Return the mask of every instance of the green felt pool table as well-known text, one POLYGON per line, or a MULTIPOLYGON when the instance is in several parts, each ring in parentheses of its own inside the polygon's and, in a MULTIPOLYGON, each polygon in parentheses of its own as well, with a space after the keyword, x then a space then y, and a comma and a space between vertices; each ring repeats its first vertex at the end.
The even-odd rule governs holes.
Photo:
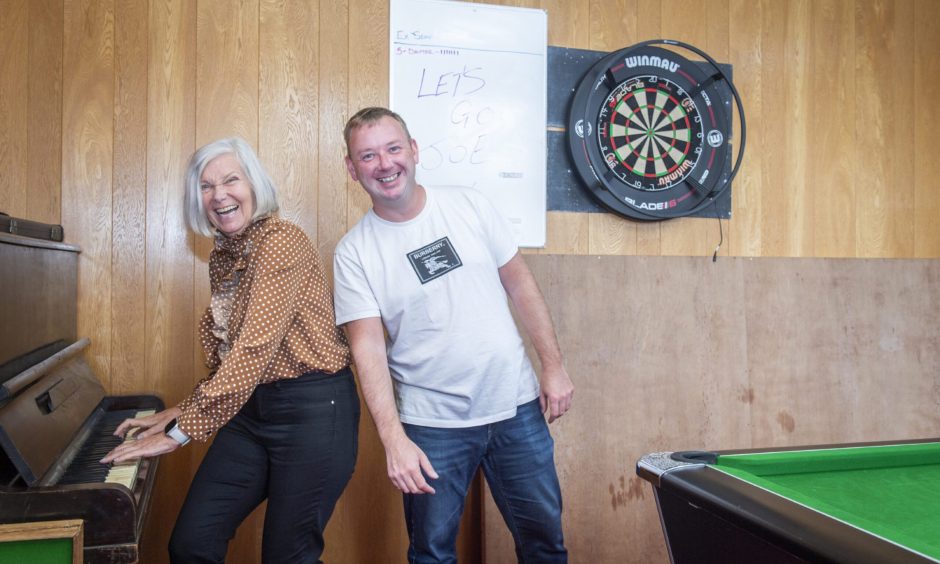
POLYGON ((671 559, 676 563, 691 562, 940 562, 940 439, 739 451, 654 453, 643 457, 637 464, 637 475, 651 482, 671 559))

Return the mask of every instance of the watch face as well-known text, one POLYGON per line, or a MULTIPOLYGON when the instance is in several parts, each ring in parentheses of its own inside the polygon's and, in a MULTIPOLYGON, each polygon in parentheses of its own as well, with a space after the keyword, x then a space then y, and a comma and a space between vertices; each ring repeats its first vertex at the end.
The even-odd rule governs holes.
POLYGON ((174 421, 174 425, 165 434, 182 445, 186 445, 189 441, 190 437, 183 432, 174 421))
POLYGON ((726 78, 716 65, 691 61, 672 51, 647 45, 617 51, 599 60, 581 82, 574 95, 569 120, 569 144, 578 174, 593 197, 615 212, 635 219, 652 220, 678 217, 692 213, 727 182, 730 170, 729 145, 731 123, 727 107, 730 103, 729 92, 720 85, 726 78))

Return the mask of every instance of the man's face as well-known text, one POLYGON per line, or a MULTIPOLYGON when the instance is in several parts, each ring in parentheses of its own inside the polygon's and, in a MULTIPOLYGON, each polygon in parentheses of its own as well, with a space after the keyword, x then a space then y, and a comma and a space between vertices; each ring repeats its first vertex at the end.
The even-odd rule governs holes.
POLYGON ((408 207, 413 201, 416 186, 415 169, 419 161, 417 145, 413 139, 409 140, 400 124, 393 118, 386 116, 376 122, 361 126, 351 131, 348 146, 349 153, 346 159, 347 168, 352 178, 361 184, 370 196, 377 213, 386 208, 400 210, 408 207))

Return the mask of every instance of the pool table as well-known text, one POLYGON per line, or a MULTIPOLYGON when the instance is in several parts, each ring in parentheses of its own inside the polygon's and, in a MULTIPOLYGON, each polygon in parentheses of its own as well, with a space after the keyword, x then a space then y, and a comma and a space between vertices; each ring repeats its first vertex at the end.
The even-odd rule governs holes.
POLYGON ((851 563, 940 562, 940 439, 728 451, 692 451, 651 453, 637 461, 637 474, 652 484, 669 555, 673 563, 733 562, 842 562, 851 563))

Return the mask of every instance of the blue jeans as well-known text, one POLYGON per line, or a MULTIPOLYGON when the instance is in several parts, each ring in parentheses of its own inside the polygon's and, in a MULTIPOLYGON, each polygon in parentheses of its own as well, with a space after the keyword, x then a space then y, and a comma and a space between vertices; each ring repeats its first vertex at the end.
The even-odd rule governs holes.
POLYGON ((456 539, 467 493, 477 469, 481 466, 494 499, 513 537, 518 561, 525 563, 567 562, 561 523, 562 499, 553 458, 553 442, 537 399, 518 407, 516 417, 495 423, 467 428, 437 428, 404 424, 406 433, 425 453, 439 476, 437 480, 428 480, 436 494, 404 494, 405 517, 410 541, 408 556, 409 563, 456 562, 456 539))

